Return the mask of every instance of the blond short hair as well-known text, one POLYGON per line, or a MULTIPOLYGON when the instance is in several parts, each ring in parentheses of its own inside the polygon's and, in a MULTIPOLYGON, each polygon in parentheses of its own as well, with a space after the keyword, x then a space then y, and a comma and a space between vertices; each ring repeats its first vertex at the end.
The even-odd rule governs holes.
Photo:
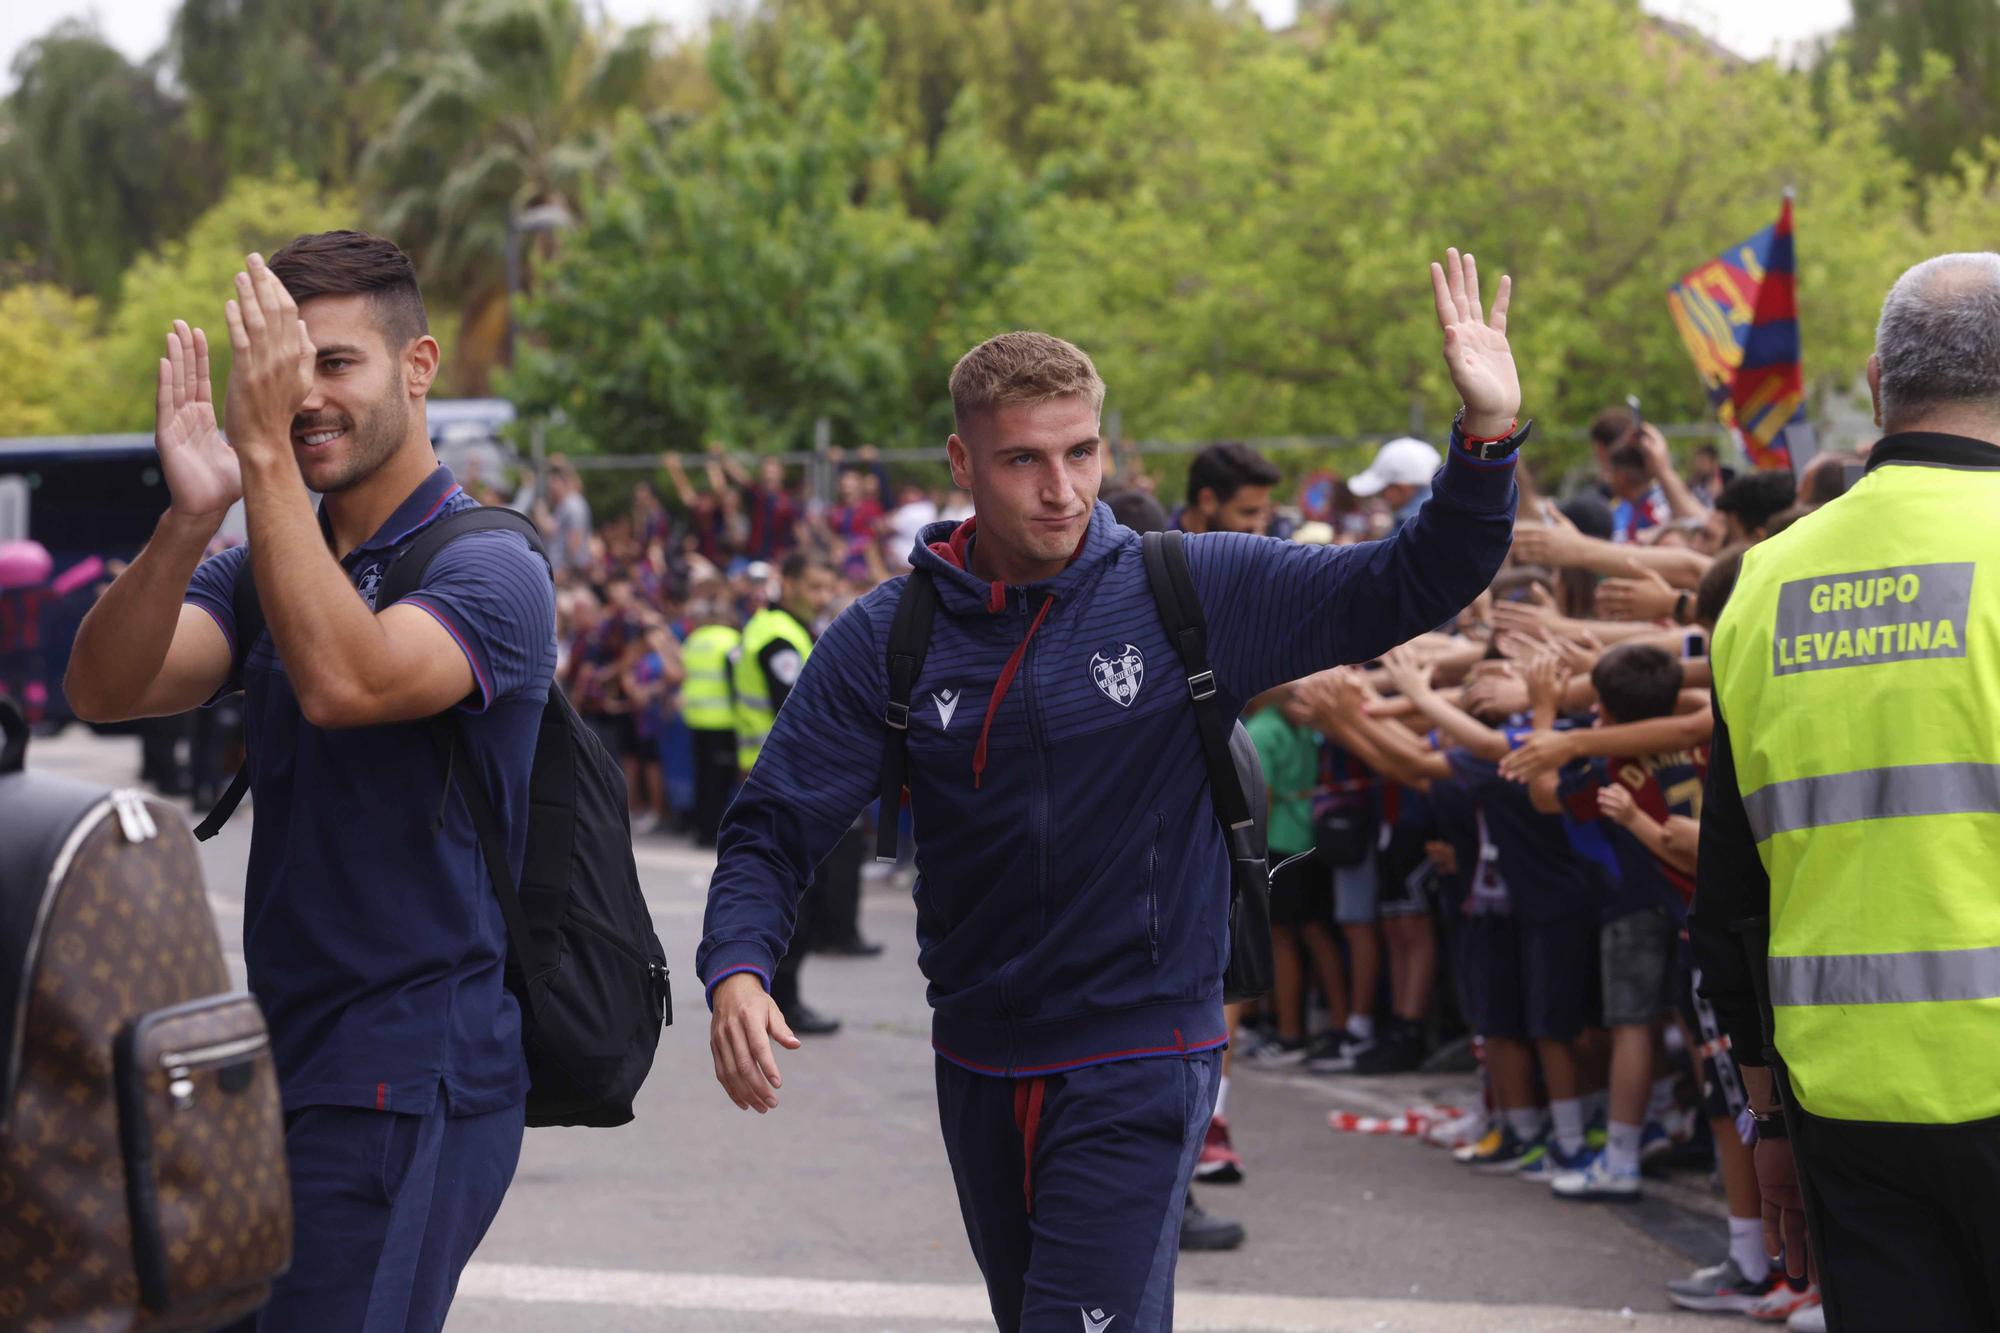
POLYGON ((1067 396, 1087 396, 1094 413, 1101 411, 1106 388, 1087 353, 1067 341, 1036 331, 1015 331, 994 336, 965 353, 954 367, 949 384, 956 421, 962 425, 970 415, 1010 405, 1038 403, 1067 396))

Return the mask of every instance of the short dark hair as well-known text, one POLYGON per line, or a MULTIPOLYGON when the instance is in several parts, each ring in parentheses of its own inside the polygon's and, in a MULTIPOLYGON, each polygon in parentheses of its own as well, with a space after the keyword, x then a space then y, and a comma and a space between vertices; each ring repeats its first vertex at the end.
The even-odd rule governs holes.
POLYGON ((781 577, 788 580, 799 578, 810 570, 820 570, 830 573, 836 572, 831 562, 821 555, 804 551, 794 551, 786 556, 780 566, 781 577))
POLYGON ((1644 475, 1650 473, 1650 463, 1644 447, 1637 443, 1626 443, 1612 448, 1607 456, 1607 462, 1613 470, 1644 475))
POLYGON ((1212 491, 1218 503, 1226 503, 1244 486, 1274 486, 1282 479, 1279 469, 1248 444, 1231 441, 1210 445, 1195 456, 1189 467, 1186 500, 1189 506, 1197 504, 1202 490, 1212 491))
POLYGON ((1102 497, 1118 523, 1137 532, 1143 533, 1166 530, 1169 520, 1164 508, 1151 494, 1135 489, 1126 489, 1102 497))
POLYGON ((1590 676, 1606 722, 1627 723, 1672 715, 1684 679, 1681 663, 1664 650, 1651 644, 1629 643, 1618 645, 1604 654, 1594 666, 1590 676))
POLYGON ((1704 442, 1695 446, 1693 453, 1698 456, 1706 456, 1720 461, 1720 453, 1716 444, 1704 442))
POLYGON ((1739 476, 1725 486, 1715 501, 1715 508, 1720 512, 1734 516, 1746 534, 1768 528, 1774 517, 1794 503, 1796 498, 1796 485, 1790 473, 1782 471, 1758 471, 1739 476))
POLYGON ((1608 449, 1616 445, 1633 431, 1634 421, 1631 411, 1626 406, 1613 406, 1600 411, 1592 420, 1589 427, 1589 433, 1595 444, 1608 449))
POLYGON ((1718 554, 1697 585, 1694 607, 1694 620, 1712 629, 1718 622, 1733 592, 1739 577, 1744 554, 1750 549, 1750 544, 1742 543, 1728 548, 1718 554))
POLYGON ((408 255, 386 238, 358 231, 338 230, 299 236, 272 255, 268 265, 299 306, 323 296, 363 295, 369 298, 387 345, 394 351, 428 332, 428 323, 414 267, 408 255))

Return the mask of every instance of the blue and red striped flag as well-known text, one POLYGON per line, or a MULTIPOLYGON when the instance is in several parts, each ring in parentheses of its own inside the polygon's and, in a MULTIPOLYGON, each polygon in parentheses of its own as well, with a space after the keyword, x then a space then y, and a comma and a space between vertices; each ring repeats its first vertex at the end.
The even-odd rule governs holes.
POLYGON ((1668 306, 1722 423, 1735 433, 1753 467, 1783 470, 1793 465, 1791 443, 1794 438, 1803 446, 1799 462, 1812 453, 1811 434, 1806 422, 1796 303, 1792 199, 1788 191, 1778 221, 1689 274, 1668 291, 1668 306))

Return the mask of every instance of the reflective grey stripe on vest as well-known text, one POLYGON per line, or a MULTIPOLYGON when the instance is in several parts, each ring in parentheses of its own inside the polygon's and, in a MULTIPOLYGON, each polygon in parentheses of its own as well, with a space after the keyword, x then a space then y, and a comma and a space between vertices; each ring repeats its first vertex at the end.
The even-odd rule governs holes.
POLYGON ((1843 1005, 1975 1000, 2000 997, 2000 946, 1973 949, 1876 954, 1770 957, 1769 966, 1772 1004, 1779 1006, 1843 1005))
POLYGON ((1781 833, 1878 818, 2000 812, 2000 764, 1953 763, 1887 767, 1776 782, 1744 796, 1744 806, 1756 840, 1760 842, 1781 833))
POLYGON ((718 668, 711 670, 691 670, 687 672, 686 679, 691 682, 706 682, 720 685, 727 683, 727 674, 723 669, 718 668))
POLYGON ((737 702, 753 710, 768 712, 771 708, 768 696, 744 692, 737 695, 737 702))

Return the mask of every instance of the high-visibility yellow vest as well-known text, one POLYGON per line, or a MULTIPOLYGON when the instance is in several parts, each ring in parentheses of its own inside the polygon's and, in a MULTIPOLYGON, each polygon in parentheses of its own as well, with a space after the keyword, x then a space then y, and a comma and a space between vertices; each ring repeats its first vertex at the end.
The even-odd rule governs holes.
POLYGON ((1814 1114, 1839 1119, 1928 1124, 1957 1123, 2000 1114, 2000 700, 2000 471, 1883 463, 1843 497, 1750 551, 1713 643, 1716 686, 1749 819, 1771 881, 1770 977, 1778 1049, 1799 1102, 1814 1114))
POLYGON ((734 713, 740 771, 748 775, 776 719, 776 710, 771 701, 771 691, 759 660, 764 649, 774 641, 782 640, 797 648, 802 661, 809 656, 813 642, 810 632, 792 615, 780 607, 771 607, 758 611, 746 625, 733 658, 733 678, 735 686, 734 713))
POLYGON ((699 627, 690 634, 682 646, 682 659, 685 675, 681 691, 681 714, 688 728, 707 731, 730 731, 734 726, 729 655, 741 640, 740 632, 729 626, 716 624, 699 627))

